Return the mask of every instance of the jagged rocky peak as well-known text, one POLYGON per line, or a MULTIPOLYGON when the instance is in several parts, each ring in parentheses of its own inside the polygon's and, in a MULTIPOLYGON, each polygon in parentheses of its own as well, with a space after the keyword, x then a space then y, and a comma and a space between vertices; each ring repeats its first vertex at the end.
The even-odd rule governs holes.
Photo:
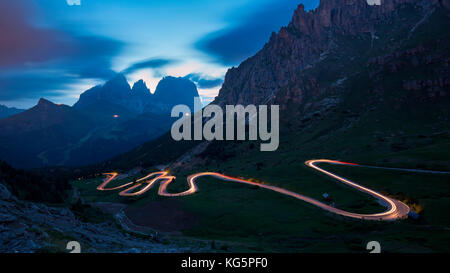
POLYGON ((182 77, 178 77, 166 76, 159 82, 155 92, 155 96, 159 99, 163 101, 170 101, 179 99, 186 98, 186 97, 191 98, 199 96, 198 91, 196 86, 193 82, 186 78, 182 77))
POLYGON ((215 102, 220 105, 231 104, 257 104, 265 102, 275 97, 278 90, 289 87, 289 94, 285 98, 300 104, 305 98, 305 89, 310 85, 314 87, 314 80, 303 84, 300 78, 304 69, 311 67, 336 49, 338 40, 344 36, 349 36, 348 41, 352 40, 351 36, 355 37, 360 36, 374 35, 377 26, 385 20, 395 19, 397 11, 408 5, 412 5, 426 12, 440 5, 444 7, 450 0, 382 0, 380 5, 369 5, 367 0, 321 0, 317 8, 306 12, 304 5, 300 4, 294 13, 291 22, 277 33, 273 33, 268 43, 254 56, 241 63, 238 68, 231 69, 227 72, 224 83, 215 102))
POLYGON ((380 20, 384 20, 396 11, 408 4, 418 5, 419 6, 450 7, 450 0, 320 0, 318 7, 310 11, 305 11, 304 5, 300 4, 296 10, 288 27, 281 30, 279 36, 285 36, 287 31, 293 31, 300 35, 309 36, 314 39, 324 40, 324 37, 329 35, 330 30, 344 34, 358 34, 373 31, 380 20))
POLYGON ((44 105, 49 104, 53 105, 54 103, 44 98, 40 98, 38 102, 38 105, 44 105))
MULTIPOLYGON (((52 112, 57 111, 69 109, 70 107, 66 105, 62 104, 57 104, 51 101, 44 98, 42 98, 38 101, 37 105, 30 109, 30 110, 33 109, 39 111, 44 111, 44 112, 48 111, 52 112)), ((25 113, 26 111, 22 112, 25 113)))
POLYGON ((56 104, 44 98, 40 98, 40 100, 38 102, 37 106, 42 107, 49 107, 56 106, 56 104))
POLYGON ((154 98, 156 102, 160 104, 164 104, 170 107, 180 104, 189 105, 193 110, 194 97, 200 97, 196 86, 193 82, 186 78, 182 77, 177 77, 167 76, 162 79, 158 84, 154 94, 154 98))
POLYGON ((296 10, 288 28, 293 28, 304 34, 319 34, 325 28, 338 28, 342 31, 349 33, 357 33, 361 31, 370 31, 376 20, 384 17, 405 4, 415 4, 421 2, 431 5, 441 5, 445 7, 450 1, 450 0, 429 0, 425 1, 419 0, 321 0, 319 6, 314 10, 307 12, 301 3, 296 10))
POLYGON ((98 103, 106 103, 121 104, 131 96, 131 89, 125 76, 119 73, 115 77, 108 81, 103 85, 99 85, 92 88, 88 90, 81 94, 79 101, 73 106, 76 108, 82 108, 98 103))
POLYGON ((107 86, 114 87, 121 87, 126 88, 127 86, 130 87, 126 78, 122 73, 118 73, 111 79, 105 83, 104 87, 109 87, 107 86))
POLYGON ((145 82, 141 79, 139 80, 133 84, 132 91, 132 95, 139 96, 146 96, 151 95, 150 89, 147 86, 145 82))
POLYGON ((301 33, 309 35, 319 35, 323 33, 323 29, 333 27, 338 28, 342 31, 349 33, 356 33, 366 28, 370 25, 369 23, 378 18, 384 14, 393 10, 401 4, 414 2, 416 0, 397 0, 381 1, 379 6, 376 0, 321 0, 319 6, 314 10, 307 12, 302 4, 299 5, 288 27, 293 28, 301 33))
MULTIPOLYGON (((126 78, 123 74, 119 73, 115 76, 115 77, 105 83, 103 87, 103 91, 112 95, 124 96, 128 96, 131 91, 131 89, 128 82, 126 78)), ((107 95, 109 94, 105 94, 103 95, 107 95)))

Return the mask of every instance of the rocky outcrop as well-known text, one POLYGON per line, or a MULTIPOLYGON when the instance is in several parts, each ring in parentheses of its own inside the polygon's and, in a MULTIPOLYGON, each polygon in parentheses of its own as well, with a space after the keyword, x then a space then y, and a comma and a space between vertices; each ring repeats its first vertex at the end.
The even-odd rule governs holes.
MULTIPOLYGON (((337 40, 344 35, 349 41, 363 35, 377 39, 375 28, 382 22, 388 20, 406 5, 415 5, 427 10, 446 4, 447 0, 383 0, 380 5, 368 5, 366 0, 321 0, 317 9, 307 12, 302 4, 299 5, 287 27, 283 27, 277 34, 273 33, 269 41, 260 52, 242 63, 238 68, 232 68, 227 72, 223 86, 215 102, 222 105, 227 104, 259 104, 266 103, 278 96, 278 99, 291 100, 301 103, 306 96, 310 96, 315 94, 305 94, 310 87, 314 87, 314 83, 302 78, 302 72, 324 59, 337 47, 337 40)), ((315 81, 312 77, 310 80, 315 81)))
POLYGON ((92 88, 86 91, 80 95, 80 99, 72 106, 76 109, 83 109, 88 107, 92 105, 108 103, 118 105, 126 106, 131 95, 131 89, 124 75, 118 73, 114 78, 106 82, 103 86, 99 85, 92 88))
POLYGON ((135 82, 132 88, 131 93, 133 97, 141 98, 145 98, 150 95, 151 95, 150 91, 143 80, 138 80, 140 81, 135 82))
POLYGON ((140 81, 135 82, 131 90, 131 97, 128 102, 126 106, 128 108, 138 112, 138 113, 142 113, 146 111, 145 107, 149 104, 151 104, 152 103, 153 97, 150 91, 143 80, 138 80, 140 81))
POLYGON ((81 252, 150 252, 155 253, 178 252, 202 252, 207 250, 193 243, 189 246, 179 246, 169 241, 162 243, 152 235, 136 235, 118 228, 114 222, 106 222, 97 224, 82 222, 67 208, 53 208, 43 204, 20 201, 13 196, 4 185, 0 183, 0 253, 27 253, 47 251, 68 252, 65 248, 65 244, 70 241, 77 240, 82 246, 81 252))

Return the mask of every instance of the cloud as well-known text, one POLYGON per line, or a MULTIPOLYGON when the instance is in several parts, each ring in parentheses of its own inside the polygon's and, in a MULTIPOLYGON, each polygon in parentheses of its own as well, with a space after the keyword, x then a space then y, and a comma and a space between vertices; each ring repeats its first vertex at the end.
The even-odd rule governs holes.
POLYGON ((32 26, 28 21, 32 16, 32 10, 23 3, 25 2, 18 0, 2 0, 0 3, 0 67, 9 66, 19 66, 24 65, 29 62, 41 62, 61 57, 68 53, 71 49, 66 45, 62 46, 58 46, 65 38, 64 34, 56 30, 39 28, 32 26))
POLYGON ((166 59, 156 58, 154 59, 150 59, 135 63, 130 66, 124 70, 123 69, 122 73, 127 74, 132 73, 139 70, 151 68, 149 69, 159 69, 168 66, 168 65, 176 63, 177 61, 170 59, 166 59))
MULTIPOLYGON (((264 44, 268 41, 272 32, 277 31, 283 26, 288 24, 298 4, 303 3, 307 10, 316 7, 319 1, 317 0, 305 0, 301 1, 295 0, 278 0, 264 6, 240 22, 230 27, 218 30, 214 32, 210 33, 203 37, 194 44, 194 47, 203 52, 214 57, 217 62, 228 66, 238 64, 247 58, 253 55, 262 48, 264 44)), ((233 17, 228 20, 233 22, 233 17)))
POLYGON ((67 87, 83 79, 110 79, 115 73, 111 68, 111 60, 121 52, 124 46, 123 42, 104 37, 81 35, 49 27, 44 28, 35 26, 33 23, 38 13, 30 2, 22 0, 1 0, 0 5, 0 100, 5 101, 19 99, 34 99, 46 96, 64 95, 64 91, 69 92, 67 87))
POLYGON ((111 68, 111 60, 116 56, 120 54, 124 46, 122 42, 108 38, 97 36, 81 36, 79 37, 73 37, 71 43, 73 47, 71 54, 65 56, 65 58, 62 62, 62 68, 66 68, 75 73, 81 78, 91 78, 108 79, 117 74, 111 68))
POLYGON ((42 73, 42 71, 33 71, 35 72, 22 73, 10 73, 7 75, 0 75, 0 101, 6 101, 19 100, 32 98, 53 97, 61 96, 64 92, 64 86, 73 81, 72 77, 49 71, 42 73))
POLYGON ((184 77, 192 81, 196 84, 198 88, 203 89, 208 89, 220 86, 223 84, 223 78, 219 78, 213 77, 198 73, 192 73, 187 75, 184 77))

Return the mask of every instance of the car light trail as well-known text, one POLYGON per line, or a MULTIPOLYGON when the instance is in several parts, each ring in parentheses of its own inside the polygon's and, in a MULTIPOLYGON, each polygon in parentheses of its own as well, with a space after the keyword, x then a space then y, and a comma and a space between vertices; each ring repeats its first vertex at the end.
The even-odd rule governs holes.
POLYGON ((110 191, 120 189, 130 185, 134 183, 132 182, 131 182, 124 184, 123 185, 111 188, 106 188, 106 187, 109 183, 117 178, 118 174, 118 173, 113 172, 115 173, 105 173, 104 175, 108 176, 107 177, 103 183, 97 187, 97 190, 104 191, 110 191))
POLYGON ((155 172, 148 175, 134 182, 130 182, 113 188, 105 188, 109 183, 117 178, 118 173, 104 173, 108 176, 105 180, 97 189, 103 191, 107 191, 122 189, 128 186, 130 187, 121 191, 118 195, 127 197, 142 195, 153 187, 155 183, 160 182, 160 186, 158 192, 159 195, 169 197, 177 197, 190 195, 195 193, 199 190, 196 184, 196 179, 201 177, 208 176, 216 178, 221 180, 251 185, 266 189, 301 200, 327 211, 340 215, 357 219, 385 221, 401 219, 406 217, 410 210, 408 206, 401 201, 390 198, 370 189, 318 167, 316 164, 321 163, 354 166, 359 166, 359 164, 323 159, 311 160, 305 162, 306 166, 314 169, 340 182, 357 190, 368 194, 380 201, 387 209, 385 212, 373 214, 361 214, 344 211, 331 206, 309 197, 278 187, 254 182, 224 175, 219 173, 209 172, 202 172, 191 175, 187 178, 188 190, 178 193, 171 193, 167 192, 167 187, 176 177, 170 176, 167 171, 155 172))

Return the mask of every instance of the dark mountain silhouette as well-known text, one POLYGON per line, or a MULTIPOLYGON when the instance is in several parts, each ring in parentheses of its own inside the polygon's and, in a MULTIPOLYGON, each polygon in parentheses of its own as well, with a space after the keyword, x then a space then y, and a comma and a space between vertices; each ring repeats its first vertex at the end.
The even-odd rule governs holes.
POLYGON ((0 121, 0 158, 4 159, 9 163, 16 166, 25 167, 35 167, 53 163, 63 161, 65 156, 64 152, 68 145, 75 143, 85 135, 91 128, 95 127, 95 123, 86 115, 66 105, 56 105, 42 98, 36 106, 17 115, 1 120, 0 121))
POLYGON ((163 78, 159 83, 156 89, 153 100, 153 104, 169 111, 174 106, 179 104, 183 104, 189 106, 192 110, 194 107, 194 103, 192 98, 199 97, 196 85, 188 79, 183 77, 172 77, 168 76, 163 78))
POLYGON ((121 106, 129 111, 134 112, 134 108, 130 104, 130 100, 132 96, 132 91, 124 75, 118 73, 114 78, 108 81, 103 85, 96 86, 88 90, 81 94, 79 100, 72 106, 76 109, 83 109, 102 108, 103 104, 121 106))
POLYGON ((143 80, 138 80, 140 81, 135 82, 132 88, 132 96, 139 98, 143 98, 144 99, 150 95, 151 95, 150 91, 143 80))
POLYGON ((0 120, 0 158, 13 166, 26 168, 59 165, 75 166, 92 164, 127 151, 146 141, 156 138, 169 130, 173 120, 170 116, 170 111, 173 105, 180 103, 191 105, 198 93, 194 84, 188 80, 177 78, 165 78, 161 82, 171 82, 167 85, 163 84, 164 88, 158 88, 157 95, 153 95, 142 80, 137 81, 131 89, 124 75, 119 74, 104 84, 92 88, 84 92, 77 103, 72 107, 65 105, 57 105, 42 98, 36 106, 19 114, 0 120))
POLYGON ((85 116, 66 105, 57 105, 45 99, 41 98, 36 106, 16 115, 0 121, 2 126, 1 134, 5 135, 9 134, 22 133, 35 131, 63 124, 66 122, 76 121, 74 119, 77 115, 84 120, 85 116))
POLYGON ((81 94, 79 101, 73 105, 75 109, 91 109, 96 108, 97 110, 103 108, 105 104, 118 106, 132 113, 140 114, 149 112, 153 113, 170 112, 173 106, 180 104, 187 105, 193 107, 193 98, 199 96, 196 85, 189 80, 181 77, 166 77, 162 79, 158 85, 154 94, 151 93, 143 80, 136 81, 131 89, 126 79, 122 74, 118 74, 117 76, 103 85, 92 88, 81 94))
POLYGON ((13 107, 11 108, 8 107, 3 105, 0 105, 0 119, 2 119, 20 113, 24 111, 23 109, 18 109, 13 107))
POLYGON ((140 81, 135 82, 131 90, 131 97, 129 102, 128 105, 130 107, 139 113, 141 113, 148 112, 146 108, 147 105, 151 104, 152 100, 153 100, 153 96, 143 80, 138 80, 140 81))

